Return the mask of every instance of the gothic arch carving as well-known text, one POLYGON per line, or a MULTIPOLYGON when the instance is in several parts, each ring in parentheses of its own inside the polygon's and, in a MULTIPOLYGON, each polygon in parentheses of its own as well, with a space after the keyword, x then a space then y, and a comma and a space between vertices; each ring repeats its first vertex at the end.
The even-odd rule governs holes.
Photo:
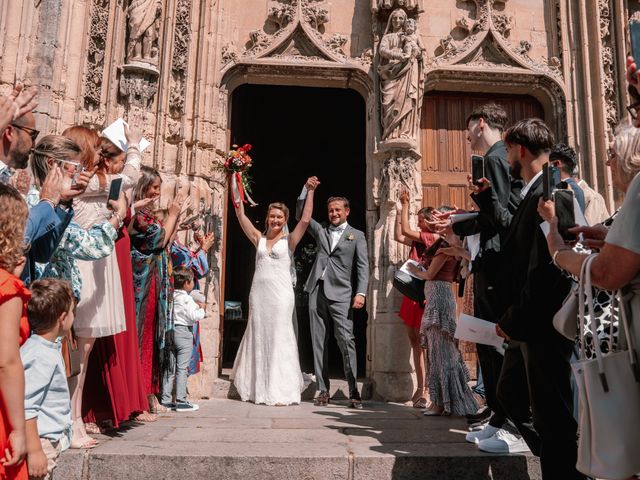
POLYGON ((567 101, 566 88, 562 73, 560 60, 555 57, 538 61, 531 58, 528 53, 533 46, 523 39, 517 46, 513 46, 508 39, 513 19, 508 14, 494 10, 494 3, 507 3, 509 0, 464 0, 476 4, 475 20, 461 18, 456 21, 456 28, 464 30, 467 36, 462 43, 456 42, 449 36, 441 40, 441 53, 430 61, 427 68, 425 90, 483 91, 501 93, 526 94, 535 97, 543 106, 547 122, 555 131, 557 138, 567 139, 567 101))
POLYGON ((327 11, 316 4, 323 0, 279 0, 269 11, 269 18, 279 28, 272 36, 261 30, 250 31, 250 41, 246 50, 240 55, 232 44, 223 47, 223 76, 233 65, 252 64, 297 64, 325 66, 332 65, 340 65, 367 73, 371 63, 368 52, 363 53, 362 57, 350 58, 342 50, 347 41, 347 36, 335 33, 326 40, 321 32, 321 28, 329 20, 327 11))

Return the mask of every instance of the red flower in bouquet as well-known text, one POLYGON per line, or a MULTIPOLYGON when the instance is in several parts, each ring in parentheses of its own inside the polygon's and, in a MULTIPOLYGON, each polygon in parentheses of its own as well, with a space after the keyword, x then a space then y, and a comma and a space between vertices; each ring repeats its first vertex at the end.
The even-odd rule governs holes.
POLYGON ((227 177, 229 184, 233 203, 237 207, 240 201, 247 203, 253 206, 257 204, 250 198, 251 188, 251 179, 247 172, 252 165, 252 159, 248 153, 252 148, 251 144, 246 144, 241 147, 232 144, 232 148, 226 155, 225 160, 222 164, 217 166, 216 169, 224 172, 227 177))

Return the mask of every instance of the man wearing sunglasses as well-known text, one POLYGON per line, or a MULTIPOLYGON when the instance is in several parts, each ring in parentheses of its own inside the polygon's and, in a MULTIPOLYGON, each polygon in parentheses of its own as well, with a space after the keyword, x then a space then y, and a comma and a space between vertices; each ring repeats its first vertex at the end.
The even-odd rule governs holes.
MULTIPOLYGON (((56 249, 63 234, 73 215, 73 209, 66 210, 58 206, 61 197, 63 176, 60 168, 53 169, 43 184, 40 194, 42 201, 30 209, 24 236, 24 243, 30 247, 26 255, 26 265, 21 276, 26 285, 30 282, 35 262, 47 263, 56 249)), ((34 146, 39 132, 35 128, 35 118, 32 111, 37 105, 34 88, 23 91, 21 86, 17 86, 10 95, 0 98, 0 183, 8 184, 14 171, 27 168, 30 153, 34 146)))

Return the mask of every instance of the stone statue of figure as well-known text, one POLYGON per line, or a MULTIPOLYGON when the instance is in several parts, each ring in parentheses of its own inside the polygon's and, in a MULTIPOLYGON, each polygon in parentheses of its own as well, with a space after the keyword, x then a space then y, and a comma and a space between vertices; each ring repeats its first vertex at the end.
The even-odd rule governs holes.
POLYGON ((423 66, 424 49, 417 33, 415 20, 407 18, 405 11, 401 9, 395 9, 390 15, 387 26, 379 47, 380 63, 378 69, 380 80, 382 115, 381 123, 383 128, 382 140, 403 139, 417 144, 419 129, 421 104, 424 90, 423 66))
POLYGON ((390 9, 394 7, 403 7, 407 10, 413 10, 417 9, 421 10, 421 2, 418 0, 372 0, 372 6, 374 11, 386 9, 390 9))
POLYGON ((162 4, 162 0, 131 0, 128 10, 129 41, 128 45, 127 54, 128 61, 141 60, 153 63, 157 63, 158 52, 156 42, 159 36, 160 20, 160 15, 162 4))

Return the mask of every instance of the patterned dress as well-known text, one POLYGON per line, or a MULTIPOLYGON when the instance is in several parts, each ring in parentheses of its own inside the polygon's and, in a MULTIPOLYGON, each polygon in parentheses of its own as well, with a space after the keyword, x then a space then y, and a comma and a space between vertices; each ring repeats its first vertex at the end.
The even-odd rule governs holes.
POLYGON ((39 269, 39 278, 55 278, 68 281, 71 285, 75 297, 79 300, 82 288, 82 278, 76 260, 92 261, 104 258, 112 253, 117 233, 109 221, 96 224, 87 229, 83 229, 80 225, 72 221, 65 231, 58 247, 52 256, 50 262, 39 269))
POLYGON ((130 235, 132 247, 131 254, 138 337, 143 373, 143 380, 148 394, 159 393, 160 380, 169 360, 169 347, 171 343, 174 328, 172 300, 173 296, 173 286, 169 259, 167 250, 164 246, 166 233, 160 221, 148 209, 140 209, 133 218, 130 227, 130 235))
POLYGON ((427 376, 426 383, 432 403, 438 406, 442 406, 447 414, 461 416, 475 413, 479 408, 467 383, 469 379, 469 373, 456 344, 454 337, 456 326, 456 305, 450 284, 455 280, 459 262, 452 257, 448 258, 434 280, 426 280, 425 285, 425 308, 420 329, 422 344, 426 350, 427 376))

